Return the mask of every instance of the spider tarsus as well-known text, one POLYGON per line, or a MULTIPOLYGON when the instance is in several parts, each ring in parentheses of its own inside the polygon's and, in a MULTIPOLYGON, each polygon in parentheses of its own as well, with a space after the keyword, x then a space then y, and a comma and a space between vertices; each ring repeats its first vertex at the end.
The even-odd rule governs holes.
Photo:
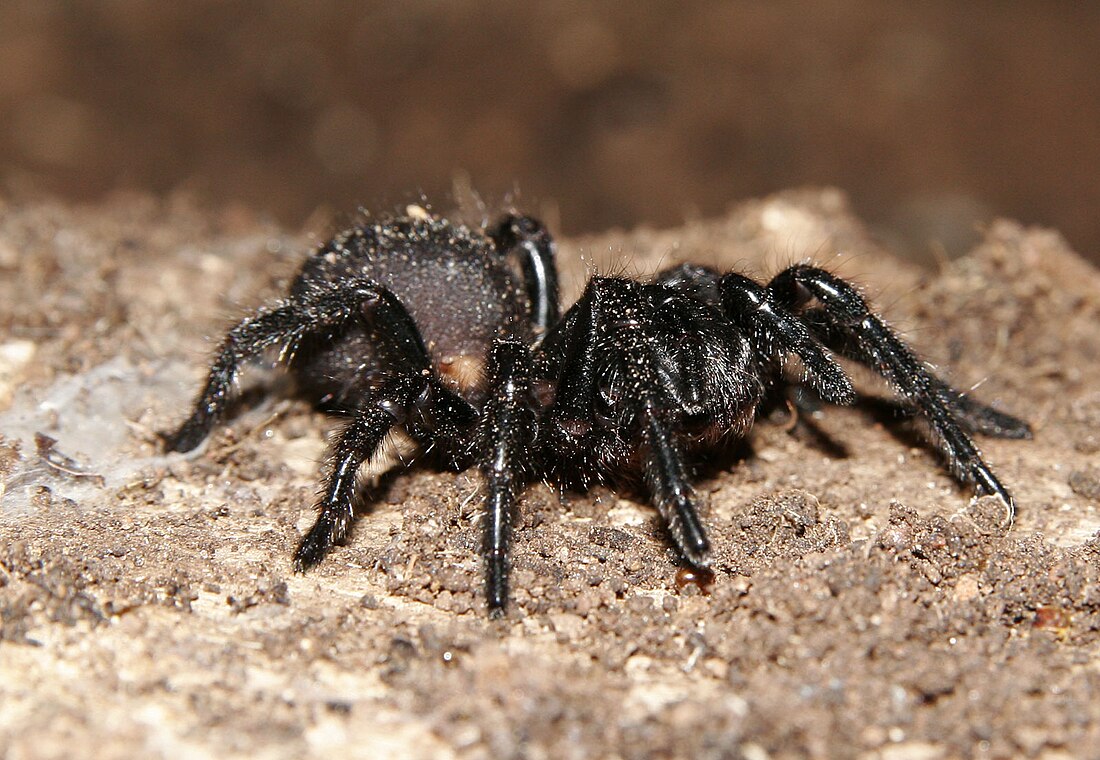
POLYGON ((674 542, 685 560, 696 567, 704 567, 708 565, 711 546, 694 504, 686 495, 681 495, 674 504, 668 522, 674 542))
POLYGON ((858 397, 856 392, 849 379, 840 366, 830 359, 827 363, 815 366, 812 370, 807 366, 809 384, 822 400, 838 405, 847 406, 854 404, 858 397))
POLYGON ((703 532, 701 524, 696 524, 695 530, 685 531, 681 538, 680 543, 685 559, 695 567, 706 567, 710 561, 710 552, 711 548, 709 540, 703 532))
POLYGON ((319 520, 300 542, 295 552, 293 562, 294 572, 302 574, 319 564, 332 546, 331 526, 319 520))
POLYGON ((1011 510, 1015 510, 1015 500, 1009 492, 988 467, 983 464, 974 468, 972 474, 976 484, 976 488, 981 495, 994 495, 999 497, 1011 510))
POLYGON ((508 598, 508 565, 506 553, 490 553, 485 557, 486 567, 486 590, 487 606, 491 616, 501 617, 505 614, 508 598))

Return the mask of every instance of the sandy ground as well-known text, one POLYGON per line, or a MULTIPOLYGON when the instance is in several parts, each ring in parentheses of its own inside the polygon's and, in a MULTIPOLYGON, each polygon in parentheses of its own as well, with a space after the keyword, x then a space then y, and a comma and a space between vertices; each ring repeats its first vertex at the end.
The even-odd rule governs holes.
MULTIPOLYGON (((998 221, 972 253, 933 272, 910 268, 876 246, 836 191, 787 193, 735 208, 728 216, 674 230, 619 232, 561 243, 562 267, 572 297, 592 267, 643 273, 687 259, 767 276, 789 261, 811 258, 858 282, 895 324, 953 383, 1034 423, 1034 441, 982 440, 983 451, 1021 505, 1015 527, 1005 536, 1001 506, 956 487, 917 430, 876 403, 760 422, 747 442, 699 463, 699 487, 716 552, 716 580, 707 591, 682 583, 652 510, 630 493, 559 494, 541 485, 528 490, 514 541, 514 602, 507 620, 490 623, 481 607, 477 476, 412 469, 381 488, 348 542, 308 575, 292 575, 289 557, 311 510, 330 420, 282 393, 261 394, 193 456, 162 455, 154 434, 181 420, 202 377, 213 340, 243 311, 278 293, 313 243, 238 210, 203 212, 185 200, 122 195, 98 207, 0 204, 0 756, 6 758, 681 757, 1086 757, 1100 752, 1100 470, 1095 463, 1100 444, 1100 277, 1053 233, 998 221)), ((886 396, 881 383, 855 373, 870 400, 886 396)), ((259 387, 278 381, 254 371, 259 387)))

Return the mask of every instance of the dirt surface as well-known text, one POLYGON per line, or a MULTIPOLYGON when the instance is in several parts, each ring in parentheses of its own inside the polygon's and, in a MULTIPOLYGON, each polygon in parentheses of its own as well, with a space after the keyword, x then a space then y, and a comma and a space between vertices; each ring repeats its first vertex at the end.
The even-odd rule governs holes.
MULTIPOLYGON (((1100 277, 1053 233, 998 221, 975 251, 935 272, 912 269, 876 246, 835 191, 781 194, 677 230, 618 232, 561 243, 565 282, 574 297, 592 267, 642 273, 687 259, 765 276, 789 261, 811 258, 860 283, 882 310, 953 383, 1034 423, 1034 441, 982 441, 983 451, 1021 506, 1007 536, 1001 504, 957 488, 916 430, 874 404, 759 422, 747 443, 700 462, 698 486, 716 552, 716 581, 707 589, 684 583, 651 509, 628 493, 559 494, 541 485, 527 491, 514 542, 514 603, 506 620, 491 623, 482 611, 477 476, 414 469, 389 481, 345 545, 307 576, 291 574, 289 555, 311 515, 326 435, 335 425, 297 399, 262 394, 194 456, 161 455, 154 434, 181 420, 204 372, 212 341, 243 311, 278 293, 313 243, 236 210, 207 214, 185 201, 121 195, 98 207, 0 204, 0 755, 6 758, 137 757, 746 757, 1088 757, 1100 746, 1100 466, 1100 288, 1100 277)), ((855 372, 869 398, 884 397, 883 386, 855 372)))

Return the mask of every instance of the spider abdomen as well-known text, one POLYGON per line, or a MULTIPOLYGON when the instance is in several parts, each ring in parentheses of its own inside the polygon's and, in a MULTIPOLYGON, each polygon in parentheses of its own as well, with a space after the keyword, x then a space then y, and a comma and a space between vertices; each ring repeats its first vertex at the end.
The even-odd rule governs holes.
MULTIPOLYGON (((526 342, 532 338, 527 315, 530 307, 514 270, 487 236, 436 218, 404 217, 356 227, 338 236, 308 259, 291 288, 291 297, 358 278, 377 283, 394 294, 415 321, 436 373, 471 401, 477 401, 484 392, 485 361, 493 339, 506 333, 526 342)), ((385 376, 392 362, 379 354, 376 330, 387 330, 387 325, 374 325, 368 312, 336 337, 317 336, 302 343, 292 364, 301 386, 310 396, 334 407, 346 406, 385 376)))

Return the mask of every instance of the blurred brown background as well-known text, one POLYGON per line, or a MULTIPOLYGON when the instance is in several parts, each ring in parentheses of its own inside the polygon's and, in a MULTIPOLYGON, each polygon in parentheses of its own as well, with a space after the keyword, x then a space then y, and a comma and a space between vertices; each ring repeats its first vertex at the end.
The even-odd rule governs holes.
POLYGON ((976 235, 976 225, 998 213, 1059 228, 1082 253, 1100 260, 1100 4, 1059 2, 770 2, 529 3, 409 0, 391 3, 275 0, 262 3, 25 0, 0 4, 0 181, 5 194, 45 192, 88 201, 120 187, 167 192, 183 187, 214 203, 237 202, 271 213, 295 227, 316 211, 390 207, 425 194, 444 210, 456 176, 468 174, 474 188, 494 203, 518 188, 520 205, 552 214, 565 234, 643 223, 673 225, 693 216, 718 214, 735 200, 791 186, 833 184, 849 192, 857 211, 891 242, 918 257, 962 251, 976 235))

